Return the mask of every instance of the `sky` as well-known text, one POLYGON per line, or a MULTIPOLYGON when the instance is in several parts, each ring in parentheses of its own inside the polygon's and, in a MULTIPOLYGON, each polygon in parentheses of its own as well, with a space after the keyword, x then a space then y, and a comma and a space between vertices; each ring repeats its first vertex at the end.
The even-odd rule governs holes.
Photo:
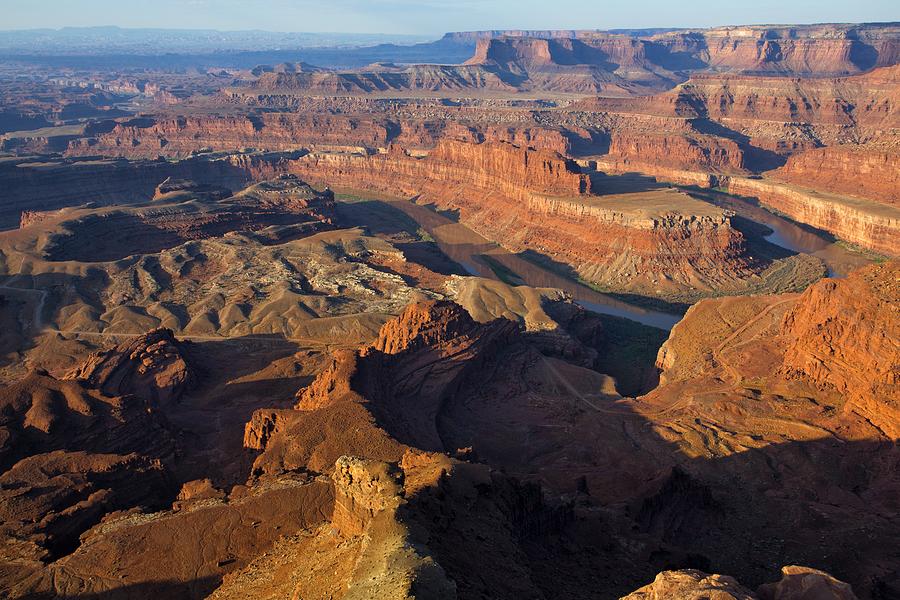
POLYGON ((594 29, 660 27, 704 27, 730 24, 900 21, 900 0, 138 0, 0 0, 0 29, 110 25, 125 27, 192 28, 231 30, 261 29, 270 31, 414 34, 440 34, 445 32, 487 29, 594 29))

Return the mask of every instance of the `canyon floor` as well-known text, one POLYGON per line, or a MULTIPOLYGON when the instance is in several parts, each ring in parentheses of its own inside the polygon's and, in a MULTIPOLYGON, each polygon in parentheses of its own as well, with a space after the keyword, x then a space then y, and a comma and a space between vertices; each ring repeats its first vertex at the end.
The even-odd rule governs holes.
POLYGON ((411 46, 308 50, 323 66, 303 61, 246 65, 244 55, 218 54, 228 65, 203 66, 206 56, 133 57, 131 66, 112 67, 121 57, 0 58, 0 596, 11 598, 581 599, 885 600, 900 597, 900 211, 899 29, 896 23, 607 32, 476 32, 411 46))

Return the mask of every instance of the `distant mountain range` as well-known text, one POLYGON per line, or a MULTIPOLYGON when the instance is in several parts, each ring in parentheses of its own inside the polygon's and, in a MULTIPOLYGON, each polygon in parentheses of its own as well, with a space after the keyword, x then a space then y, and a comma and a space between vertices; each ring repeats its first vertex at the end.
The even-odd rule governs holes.
POLYGON ((70 27, 59 29, 0 30, 0 52, 7 54, 86 54, 90 55, 121 54, 205 53, 312 48, 355 47, 388 44, 408 45, 432 40, 434 36, 377 34, 287 32, 274 32, 258 30, 228 31, 201 29, 124 28, 112 26, 96 27, 70 27))

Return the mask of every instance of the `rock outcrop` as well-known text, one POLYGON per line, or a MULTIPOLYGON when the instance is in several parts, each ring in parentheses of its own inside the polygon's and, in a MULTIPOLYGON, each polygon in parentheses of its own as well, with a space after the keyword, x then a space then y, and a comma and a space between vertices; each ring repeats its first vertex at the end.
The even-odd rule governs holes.
POLYGON ((721 575, 711 575, 695 570, 668 571, 660 573, 652 583, 639 589, 624 597, 623 600, 700 600, 706 598, 713 598, 724 600, 857 600, 850 586, 821 571, 797 566, 784 566, 782 570, 782 578, 779 582, 763 585, 755 593, 743 586, 734 578, 721 575))
POLYGON ((76 380, 109 396, 135 395, 147 402, 162 406, 179 400, 185 392, 197 383, 198 377, 195 369, 189 364, 184 343, 177 340, 170 329, 158 329, 101 353, 94 354, 82 365, 68 374, 66 378, 76 380))
POLYGON ((826 279, 810 287, 785 315, 782 327, 788 341, 781 369, 786 376, 805 380, 820 388, 835 390, 846 397, 852 410, 858 411, 892 438, 900 437, 900 263, 889 262, 850 274, 849 278, 838 280, 826 279))
POLYGON ((761 600, 856 600, 856 596, 853 592, 851 586, 822 571, 800 566, 784 566, 782 570, 782 578, 779 582, 761 585, 757 592, 761 600))
POLYGON ((359 188, 413 197, 420 203, 434 203, 438 208, 458 211, 463 224, 515 251, 541 254, 564 265, 585 280, 614 289, 688 291, 690 287, 705 289, 714 284, 737 292, 758 267, 746 259, 742 234, 732 227, 728 216, 721 210, 672 190, 644 194, 598 197, 590 195, 589 178, 559 155, 504 144, 490 143, 475 144, 445 141, 422 159, 396 148, 386 154, 370 155, 312 153, 290 163, 289 169, 305 178, 341 187, 359 188))
POLYGON ((658 574, 653 582, 625 596, 622 600, 699 600, 703 598, 715 598, 719 600, 756 600, 756 596, 732 577, 717 575, 711 575, 695 570, 685 570, 681 571, 668 571, 658 574))

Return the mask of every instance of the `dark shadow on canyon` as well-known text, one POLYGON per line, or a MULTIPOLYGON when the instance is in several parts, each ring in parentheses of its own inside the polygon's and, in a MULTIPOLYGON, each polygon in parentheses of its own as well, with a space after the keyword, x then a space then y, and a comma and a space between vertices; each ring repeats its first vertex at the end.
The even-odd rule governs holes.
MULTIPOLYGON (((700 133, 711 136, 720 137, 734 141, 740 148, 744 156, 744 167, 754 172, 768 171, 782 166, 786 163, 787 158, 775 152, 753 145, 749 136, 727 127, 718 122, 711 119, 707 116, 690 120, 691 127, 700 133)), ((706 109, 704 105, 701 110, 705 113, 706 109)))
POLYGON ((102 592, 79 594, 32 594, 24 597, 23 600, 145 600, 149 598, 155 598, 159 600, 169 600, 197 598, 204 598, 221 584, 222 576, 208 576, 187 582, 169 581, 162 580, 132 584, 102 592))
POLYGON ((588 173, 591 181, 591 193, 600 197, 611 195, 637 193, 668 188, 672 185, 659 181, 654 177, 635 172, 612 175, 591 169, 588 173))
MULTIPOLYGON (((796 564, 822 569, 852 584, 859 597, 885 600, 898 591, 900 552, 892 543, 900 534, 900 523, 891 517, 900 483, 900 453, 896 443, 826 439, 769 445, 718 458, 689 457, 676 445, 655 436, 652 420, 614 404, 599 403, 599 408, 576 402, 564 411, 551 407, 545 418, 528 412, 522 397, 514 392, 506 399, 509 409, 490 406, 496 396, 471 395, 485 387, 484 373, 493 372, 489 382, 518 380, 503 354, 485 358, 495 366, 478 365, 443 399, 445 448, 433 448, 453 453, 457 447, 471 446, 473 457, 526 482, 553 479, 554 487, 542 501, 526 484, 498 483, 476 487, 462 511, 459 497, 429 488, 410 498, 409 518, 428 533, 428 548, 450 577, 461 583, 461 593, 486 593, 495 598, 517 599, 513 578, 524 576, 481 558, 509 551, 525 566, 524 575, 549 597, 614 599, 650 581, 659 570, 689 567, 733 575, 750 588, 778 578, 781 565, 796 564), (559 416, 588 424, 584 429, 559 427, 559 416), (500 517, 510 528, 496 526, 500 517), (458 420, 448 429, 446 419, 458 420)), ((228 419, 231 437, 237 437, 252 408, 287 408, 293 401, 291 392, 310 382, 309 376, 230 384, 230 396, 254 396, 228 419)), ((135 582, 107 592, 68 596, 87 599, 202 598, 221 583, 220 575, 187 582, 135 582)), ((228 360, 236 352, 246 354, 248 348, 225 348, 229 344, 262 344, 276 336, 250 336, 236 340, 190 344, 190 355, 202 356, 202 370, 227 364, 229 380, 254 372, 258 366, 228 360)), ((209 372, 192 396, 218 397, 209 372)), ((167 561, 180 559, 174 554, 152 557, 154 574, 167 571, 167 561)), ((198 436, 196 446, 187 445, 184 460, 208 447, 209 441, 198 436)), ((187 422, 206 423, 211 418, 190 414, 190 397, 184 407, 187 422)), ((252 456, 239 460, 239 482, 248 475, 252 456)), ((223 446, 222 460, 234 461, 233 452, 241 452, 239 439, 229 452, 223 446)), ((402 441, 403 435, 375 413, 379 424, 402 441)), ((210 476, 213 465, 200 463, 189 469, 210 476)), ((622 352, 619 342, 609 342, 606 353, 622 352)), ((209 408, 231 410, 226 402, 209 408)))

